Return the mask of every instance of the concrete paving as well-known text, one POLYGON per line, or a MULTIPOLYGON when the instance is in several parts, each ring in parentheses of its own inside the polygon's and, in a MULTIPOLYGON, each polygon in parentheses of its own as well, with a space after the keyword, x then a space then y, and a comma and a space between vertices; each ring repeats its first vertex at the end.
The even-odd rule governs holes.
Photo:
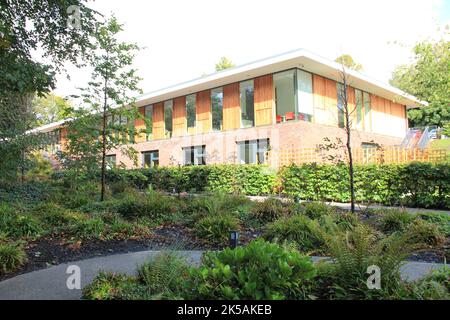
MULTIPOLYGON (((157 255, 161 251, 145 251, 139 252, 99 257, 63 264, 46 269, 23 274, 7 280, 0 282, 0 300, 75 300, 81 298, 81 289, 68 289, 66 282, 71 275, 66 273, 69 266, 79 266, 81 273, 81 288, 90 283, 100 271, 108 271, 132 275, 136 274, 137 267, 147 260, 157 255)), ((408 262, 402 268, 402 276, 405 280, 412 281, 424 276, 432 270, 442 268, 443 264, 412 262, 408 262)), ((195 264, 199 263, 202 253, 201 251, 178 251, 179 254, 186 257, 190 263, 195 264)), ((317 257, 312 257, 315 262, 325 258, 317 257)))

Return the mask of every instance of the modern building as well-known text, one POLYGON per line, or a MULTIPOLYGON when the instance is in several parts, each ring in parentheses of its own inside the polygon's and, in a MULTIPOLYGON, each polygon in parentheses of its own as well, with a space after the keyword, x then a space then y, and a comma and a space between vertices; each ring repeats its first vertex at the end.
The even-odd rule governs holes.
MULTIPOLYGON (((140 112, 151 124, 146 133, 138 134, 132 146, 141 154, 140 165, 145 167, 156 165, 194 165, 220 163, 267 163, 267 149, 275 152, 289 149, 312 148, 324 142, 324 138, 344 137, 344 116, 340 91, 342 87, 342 66, 302 49, 245 64, 140 96, 136 101, 140 112)), ((349 88, 347 92, 349 107, 356 111, 352 113, 353 147, 368 147, 378 144, 388 146, 400 144, 408 129, 406 109, 421 107, 424 103, 398 89, 351 70, 347 70, 349 88)), ((116 150, 109 150, 108 160, 111 165, 121 163, 133 168, 133 162, 116 150)), ((59 130, 60 134, 59 144, 64 148, 64 121, 38 128, 41 132, 59 130)), ((139 118, 134 124, 137 129, 145 129, 145 122, 139 118)), ((271 159, 271 165, 277 166, 277 159, 271 159)))

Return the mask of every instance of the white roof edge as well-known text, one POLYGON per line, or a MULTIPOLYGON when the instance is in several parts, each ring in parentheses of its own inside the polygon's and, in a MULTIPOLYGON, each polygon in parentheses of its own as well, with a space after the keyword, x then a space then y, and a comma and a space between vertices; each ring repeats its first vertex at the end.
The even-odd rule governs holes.
MULTIPOLYGON (((170 95, 170 93, 188 89, 195 86, 208 84, 221 79, 241 74, 260 68, 265 67, 289 60, 304 57, 322 65, 332 69, 337 72, 342 72, 342 67, 340 64, 322 57, 307 50, 303 49, 296 49, 294 50, 244 64, 191 80, 183 82, 147 93, 141 95, 136 97, 136 103, 166 95, 170 95)), ((415 97, 399 89, 381 81, 372 78, 359 72, 347 68, 346 72, 351 79, 362 81, 389 92, 408 101, 411 104, 406 107, 418 107, 428 105, 426 101, 421 101, 415 97)), ((61 126, 71 119, 65 119, 30 130, 29 133, 49 131, 61 126)), ((168 99, 161 99, 162 102, 168 99)), ((179 96, 175 95, 172 98, 179 96)), ((213 89, 215 86, 211 86, 213 89)))

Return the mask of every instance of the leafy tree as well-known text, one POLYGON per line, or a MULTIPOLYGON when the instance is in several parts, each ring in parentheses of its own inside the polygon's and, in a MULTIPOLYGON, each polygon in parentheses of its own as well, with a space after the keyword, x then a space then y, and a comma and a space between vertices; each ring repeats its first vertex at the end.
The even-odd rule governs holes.
POLYGON ((70 109, 71 102, 61 97, 57 96, 53 94, 47 94, 46 96, 40 97, 36 97, 33 101, 33 111, 35 119, 34 122, 34 126, 41 126, 50 123, 65 119, 72 116, 71 114, 67 114, 67 110, 71 110, 70 109))
POLYGON ((235 65, 231 60, 226 57, 221 57, 218 63, 216 63, 215 68, 216 71, 221 71, 230 68, 234 67, 235 65))
POLYGON ((348 68, 357 71, 362 71, 363 68, 362 65, 354 61, 352 57, 351 56, 347 54, 343 54, 335 59, 335 63, 336 62, 342 65, 343 65, 348 68))
POLYGON ((442 127, 445 123, 450 121, 450 42, 443 39, 436 42, 431 42, 427 41, 417 44, 413 49, 414 58, 413 63, 397 67, 392 74, 391 84, 415 96, 421 100, 428 102, 428 106, 421 107, 420 109, 413 109, 408 111, 408 117, 412 126, 421 126, 436 125, 442 127))
POLYGON ((136 153, 133 147, 126 145, 134 141, 134 119, 140 115, 134 106, 135 99, 129 97, 140 91, 138 84, 140 78, 136 76, 136 70, 132 68, 133 61, 136 51, 140 49, 137 45, 118 41, 116 36, 123 30, 117 19, 113 17, 102 23, 97 22, 92 47, 93 51, 88 61, 93 70, 88 86, 83 88, 80 96, 87 108, 79 110, 72 109, 76 119, 68 126, 67 142, 67 148, 62 154, 66 167, 75 168, 80 171, 87 170, 97 170, 100 166, 101 178, 101 201, 104 201, 105 189, 106 155, 112 150, 117 150, 136 161, 136 153))
POLYGON ((14 178, 18 170, 24 172, 28 152, 41 148, 44 141, 45 135, 39 134, 25 134, 33 125, 34 116, 31 102, 35 94, 39 96, 49 92, 55 85, 55 74, 62 69, 64 62, 71 62, 80 65, 80 58, 90 50, 89 38, 93 30, 98 14, 87 7, 84 0, 16 0, 14 1, 0 1, 0 153, 4 155, 0 161, 0 176, 10 180, 14 178), (74 13, 79 14, 80 23, 72 25, 67 23, 73 18, 74 13), (47 63, 42 63, 40 57, 36 58, 32 56, 32 52, 41 52, 47 63))

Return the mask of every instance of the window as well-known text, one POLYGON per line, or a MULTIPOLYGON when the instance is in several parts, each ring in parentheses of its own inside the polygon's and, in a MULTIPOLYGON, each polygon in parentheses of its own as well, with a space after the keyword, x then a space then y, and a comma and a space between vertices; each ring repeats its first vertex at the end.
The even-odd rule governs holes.
POLYGON ((206 164, 206 160, 205 145, 201 146, 194 146, 183 148, 183 161, 184 165, 204 165, 206 164))
POLYGON ((273 76, 275 92, 276 116, 277 122, 287 121, 291 120, 295 120, 296 108, 295 81, 295 70, 291 70, 287 71, 278 73, 273 76))
POLYGON ((196 94, 193 94, 186 96, 186 106, 187 124, 187 128, 195 128, 196 122, 196 94))
POLYGON ((362 109, 363 99, 362 91, 357 89, 355 89, 355 93, 356 111, 356 128, 361 129, 363 129, 364 128, 363 119, 362 109))
POLYGON ((223 114, 223 92, 222 88, 218 88, 211 90, 212 120, 212 126, 213 130, 218 131, 222 130, 223 114))
POLYGON ((142 152, 142 167, 144 168, 155 167, 159 165, 159 151, 157 150, 155 151, 150 151, 142 152))
POLYGON ((165 125, 166 137, 171 137, 172 133, 172 117, 173 105, 173 101, 171 100, 169 100, 164 102, 164 121, 165 125))
POLYGON ((146 128, 146 139, 148 142, 151 138, 153 126, 153 105, 149 105, 144 107, 144 113, 146 128))
POLYGON ((240 164, 262 164, 266 162, 266 154, 268 150, 269 143, 269 139, 259 139, 257 140, 250 140, 239 142, 237 143, 238 149, 238 159, 240 164))
POLYGON ((306 121, 311 121, 313 114, 313 109, 314 101, 312 87, 312 74, 301 70, 297 69, 297 95, 298 115, 298 119, 306 121))
POLYGON ((241 127, 245 128, 254 126, 254 85, 253 80, 249 80, 240 83, 240 94, 241 116, 241 127))
POLYGON ((106 167, 109 171, 110 170, 116 167, 116 155, 108 155, 105 157, 106 163, 106 167))
POLYGON ((363 94, 364 113, 364 122, 365 122, 364 126, 366 131, 370 131, 371 129, 371 120, 370 115, 371 105, 371 101, 369 93, 365 92, 363 94))
POLYGON ((343 84, 339 83, 337 83, 337 98, 338 118, 338 127, 340 128, 344 128, 345 124, 344 111, 344 100, 343 102, 344 94, 344 88, 343 84))

